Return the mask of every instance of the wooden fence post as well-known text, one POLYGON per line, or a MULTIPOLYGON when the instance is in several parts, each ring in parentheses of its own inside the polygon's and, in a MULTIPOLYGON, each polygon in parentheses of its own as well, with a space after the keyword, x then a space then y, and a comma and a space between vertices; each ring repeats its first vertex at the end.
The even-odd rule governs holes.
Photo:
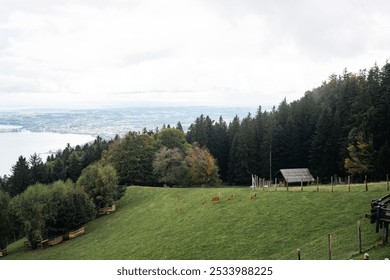
POLYGON ((303 191, 303 179, 301 179, 301 191, 303 191))
POLYGON ((275 178, 275 191, 277 191, 277 178, 275 178))
POLYGON ((358 250, 360 255, 362 252, 362 232, 361 223, 362 222, 358 221, 358 250))
POLYGON ((332 260, 332 235, 330 234, 328 234, 328 256, 329 260, 332 260))
POLYGON ((368 190, 368 184, 367 179, 367 175, 365 175, 365 185, 366 193, 368 190))
POLYGON ((333 193, 333 176, 331 176, 331 190, 333 193))
POLYGON ((319 177, 317 175, 317 193, 319 190, 319 177))
POLYGON ((383 245, 386 245, 388 242, 388 237, 389 233, 388 228, 389 230, 389 224, 388 222, 384 222, 383 229, 383 245))
POLYGON ((301 252, 299 248, 297 250, 297 260, 301 260, 301 252))
POLYGON ((351 184, 350 176, 348 176, 348 189, 350 193, 351 189, 350 182, 351 184))

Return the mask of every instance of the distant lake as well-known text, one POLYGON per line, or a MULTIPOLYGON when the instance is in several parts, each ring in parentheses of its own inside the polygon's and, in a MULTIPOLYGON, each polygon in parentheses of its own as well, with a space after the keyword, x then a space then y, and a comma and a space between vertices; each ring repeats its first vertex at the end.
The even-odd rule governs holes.
POLYGON ((11 173, 10 169, 11 169, 21 155, 28 159, 35 152, 41 156, 44 161, 50 153, 54 153, 60 149, 64 149, 68 143, 72 146, 81 145, 94 140, 96 138, 90 135, 69 134, 65 134, 46 132, 36 132, 23 131, 19 132, 0 132, 0 176, 11 173))
POLYGON ((0 111, 0 176, 10 174, 10 170, 21 154, 28 159, 34 153, 41 154, 42 160, 46 159, 49 151, 55 152, 59 149, 64 149, 68 143, 72 146, 81 145, 93 140, 99 135, 106 139, 112 139, 116 134, 123 135, 131 131, 140 131, 144 128, 154 131, 157 127, 161 128, 164 124, 174 126, 180 121, 185 132, 189 127, 201 114, 210 116, 211 120, 218 120, 221 115, 228 124, 236 115, 241 119, 251 113, 255 116, 257 108, 228 107, 135 107, 133 108, 95 109, 87 110, 64 110, 34 109, 6 110, 0 111))

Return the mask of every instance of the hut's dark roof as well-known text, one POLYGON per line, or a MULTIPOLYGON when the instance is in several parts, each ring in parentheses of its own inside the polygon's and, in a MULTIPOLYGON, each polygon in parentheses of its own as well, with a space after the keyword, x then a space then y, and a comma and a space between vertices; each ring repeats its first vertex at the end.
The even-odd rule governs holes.
POLYGON ((285 180, 289 183, 306 182, 310 182, 314 181, 314 179, 310 172, 308 168, 298 168, 294 169, 281 169, 280 171, 282 174, 285 180))

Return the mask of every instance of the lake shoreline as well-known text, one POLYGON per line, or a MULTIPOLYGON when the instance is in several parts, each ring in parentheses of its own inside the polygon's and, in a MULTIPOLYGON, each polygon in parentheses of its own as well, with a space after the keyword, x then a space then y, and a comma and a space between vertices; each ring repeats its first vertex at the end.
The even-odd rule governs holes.
POLYGON ((23 130, 18 132, 0 132, 0 153, 1 157, 0 162, 0 176, 7 175, 8 177, 11 173, 11 169, 20 156, 26 157, 28 159, 32 154, 37 153, 45 163, 47 156, 54 154, 59 150, 63 150, 68 143, 72 146, 83 145, 94 140, 97 136, 86 134, 63 133, 49 132, 32 132, 27 130, 23 130))

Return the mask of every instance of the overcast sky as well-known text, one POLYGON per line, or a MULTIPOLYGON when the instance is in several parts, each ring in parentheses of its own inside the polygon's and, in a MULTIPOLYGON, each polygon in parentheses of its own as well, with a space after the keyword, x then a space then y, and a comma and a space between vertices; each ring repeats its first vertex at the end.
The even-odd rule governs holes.
POLYGON ((203 1, 181 0, 154 1, 142 0, 76 0, 72 1, 46 0, 0 0, 0 109, 27 107, 71 108, 160 105, 185 105, 262 106, 266 108, 280 103, 285 96, 289 102, 302 97, 305 91, 321 85, 332 73, 341 74, 345 68, 353 72, 373 66, 376 61, 381 67, 390 56, 390 1, 341 1, 337 0, 313 1, 207 0, 203 1))

